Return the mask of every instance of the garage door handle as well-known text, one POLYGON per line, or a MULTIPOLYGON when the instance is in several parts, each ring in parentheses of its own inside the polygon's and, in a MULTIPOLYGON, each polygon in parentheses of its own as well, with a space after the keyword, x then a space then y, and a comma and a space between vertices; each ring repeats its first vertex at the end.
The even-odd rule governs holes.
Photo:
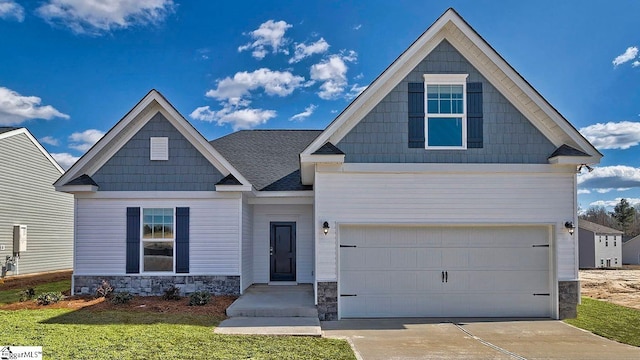
POLYGON ((550 296, 550 294, 548 293, 534 293, 533 296, 550 296))
POLYGON ((445 275, 444 276, 444 271, 442 271, 441 274, 441 282, 444 283, 445 275))
POLYGON ((550 244, 542 244, 540 245, 532 245, 532 247, 547 247, 548 249, 549 245, 550 244))
POLYGON ((448 282, 448 271, 445 271, 445 282, 449 283, 448 282))
POLYGON ((358 295, 356 294, 342 294, 339 296, 348 297, 354 297, 358 295))
POLYGON ((358 246, 354 245, 342 245, 341 243, 340 247, 343 248, 355 248, 358 246))

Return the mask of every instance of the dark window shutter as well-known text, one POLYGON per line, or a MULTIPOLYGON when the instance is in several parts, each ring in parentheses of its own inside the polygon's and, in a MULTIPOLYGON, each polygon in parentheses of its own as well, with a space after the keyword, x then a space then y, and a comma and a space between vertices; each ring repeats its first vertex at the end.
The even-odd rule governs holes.
POLYGON ((126 238, 126 273, 140 273, 140 233, 141 229, 140 224, 140 207, 127 207, 126 238))
POLYGON ((176 245, 176 273, 189 273, 189 207, 178 207, 176 210, 176 239, 175 237, 176 245))
POLYGON ((467 83, 467 148, 483 148, 483 106, 482 83, 478 82, 479 83, 467 83))
POLYGON ((424 87, 424 83, 408 83, 408 148, 425 148, 425 108, 424 87))

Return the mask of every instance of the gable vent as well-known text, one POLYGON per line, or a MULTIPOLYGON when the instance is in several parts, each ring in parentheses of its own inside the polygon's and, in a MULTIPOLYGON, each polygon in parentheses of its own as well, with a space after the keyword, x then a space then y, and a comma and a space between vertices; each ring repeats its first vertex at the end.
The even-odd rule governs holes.
POLYGON ((150 137, 150 160, 169 160, 168 137, 150 137))

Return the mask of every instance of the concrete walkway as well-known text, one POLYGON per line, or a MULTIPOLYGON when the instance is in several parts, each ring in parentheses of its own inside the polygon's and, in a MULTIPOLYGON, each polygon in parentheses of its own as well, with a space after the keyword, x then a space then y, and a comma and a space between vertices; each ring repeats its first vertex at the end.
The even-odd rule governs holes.
POLYGON ((260 285, 251 285, 226 311, 230 318, 221 322, 214 332, 221 334, 285 335, 321 336, 321 330, 317 310, 314 304, 312 285, 260 285))
POLYGON ((348 339, 360 359, 368 360, 383 359, 597 359, 640 359, 640 348, 614 342, 556 320, 460 319, 415 319, 368 319, 366 320, 344 320, 322 323, 323 336, 348 339))

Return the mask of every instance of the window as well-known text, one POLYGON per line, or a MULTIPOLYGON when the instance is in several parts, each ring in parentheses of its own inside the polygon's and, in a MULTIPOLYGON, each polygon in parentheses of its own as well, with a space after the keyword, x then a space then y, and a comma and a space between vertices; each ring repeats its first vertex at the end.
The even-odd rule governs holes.
POLYGON ((599 236, 599 242, 602 242, 602 236, 599 236))
POLYGON ((616 247, 617 246, 617 242, 615 236, 614 239, 613 246, 616 247))
POLYGON ((467 145, 467 139, 466 82, 467 74, 425 74, 426 109, 425 140, 425 147, 432 149, 466 149, 467 145))
POLYGON ((608 247, 608 241, 605 241, 605 246, 608 247))
POLYGON ((169 155, 168 152, 168 137, 150 137, 150 160, 168 160, 169 155))
POLYGON ((605 266, 604 265, 604 258, 603 260, 601 257, 600 262, 601 267, 605 266))
POLYGON ((618 264, 618 258, 614 258, 615 260, 615 264, 618 264))
POLYGON ((143 272, 174 272, 174 208, 145 208, 143 211, 142 228, 143 272))

